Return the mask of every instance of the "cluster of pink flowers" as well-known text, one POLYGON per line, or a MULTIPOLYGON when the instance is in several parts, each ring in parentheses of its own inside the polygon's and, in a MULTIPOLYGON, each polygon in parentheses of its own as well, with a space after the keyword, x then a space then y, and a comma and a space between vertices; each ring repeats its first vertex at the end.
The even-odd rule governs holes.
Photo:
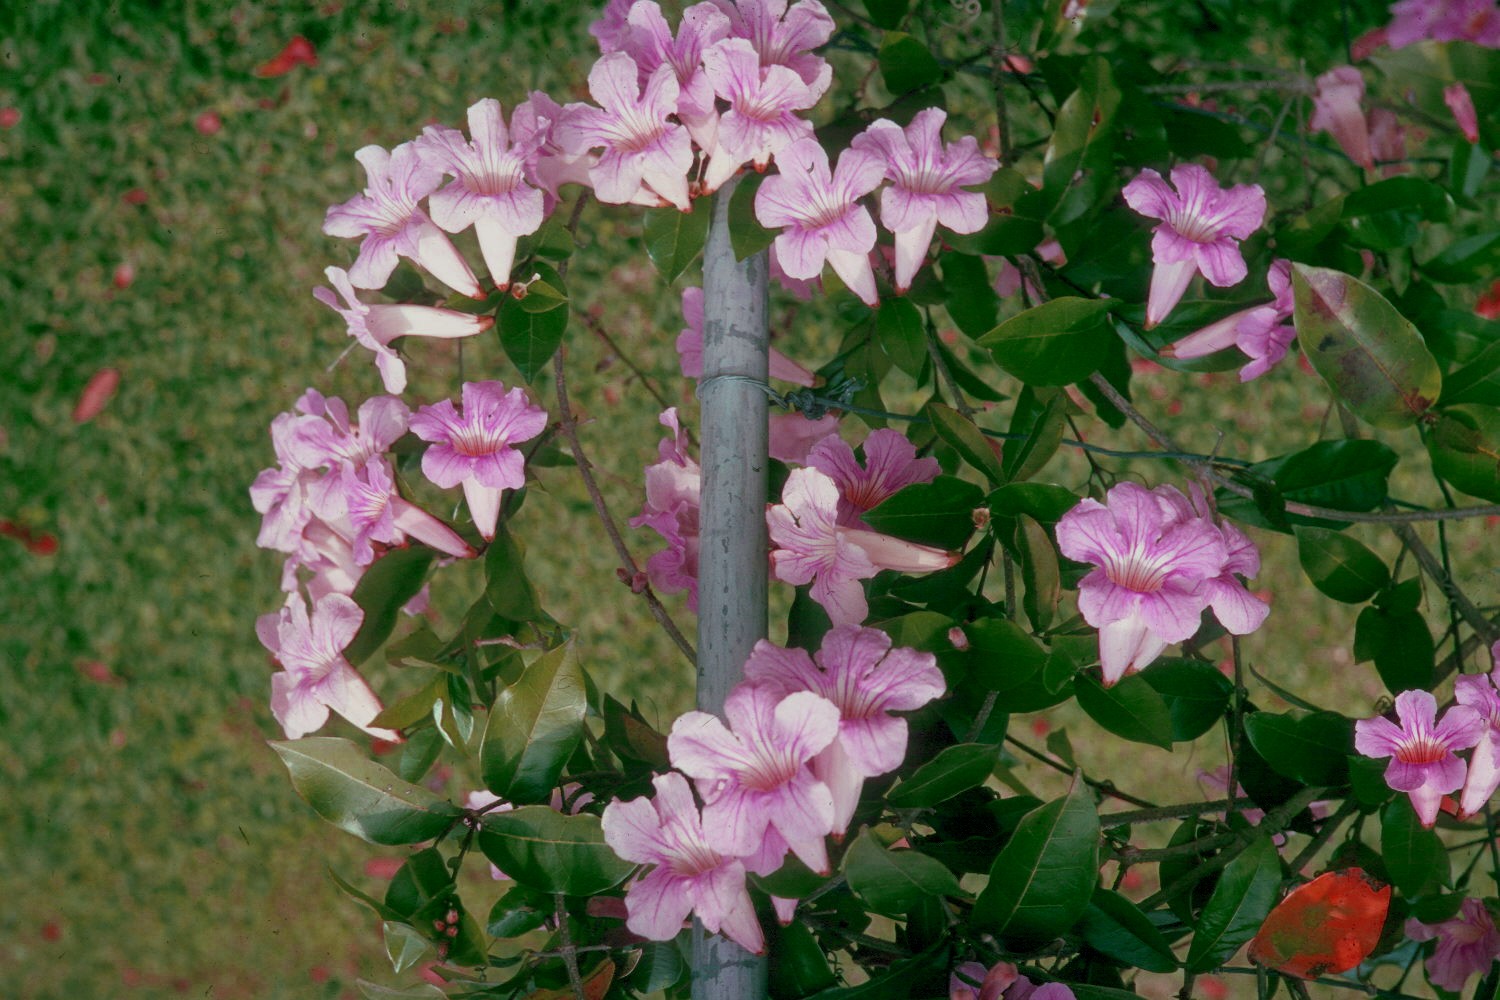
POLYGON ((1400 0, 1390 6, 1393 21, 1384 29, 1386 42, 1393 48, 1400 48, 1424 40, 1449 41, 1458 40, 1467 41, 1489 48, 1500 48, 1500 9, 1493 0, 1400 0))
POLYGON ((988 969, 978 962, 964 962, 950 974, 950 1000, 1074 1000, 1076 994, 1065 984, 1056 982, 1037 984, 1019 972, 1014 964, 1000 961, 988 969))
POLYGON ((1258 629, 1270 608, 1246 589, 1239 576, 1253 577, 1259 570, 1259 553, 1253 543, 1233 525, 1215 520, 1196 493, 1192 499, 1169 485, 1150 490, 1131 482, 1121 482, 1108 492, 1105 503, 1086 498, 1060 518, 1056 528, 1057 545, 1064 556, 1096 566, 1079 583, 1078 609, 1087 622, 1099 630, 1103 681, 1108 686, 1152 663, 1169 644, 1184 641, 1198 631, 1204 609, 1210 609, 1226 630, 1240 636, 1258 629))
POLYGON ((1500 933, 1489 910, 1481 900, 1467 897, 1461 904, 1458 914, 1433 926, 1413 918, 1408 919, 1404 928, 1406 936, 1412 940, 1422 942, 1437 939, 1437 945, 1424 964, 1431 984, 1460 995, 1474 973, 1486 974, 1500 955, 1500 933))
POLYGON ((1240 310, 1181 339, 1161 351, 1161 355, 1183 359, 1200 357, 1234 346, 1250 360, 1239 372, 1240 381, 1249 381, 1264 374, 1283 359, 1296 338, 1296 329, 1290 322, 1294 309, 1289 260, 1274 260, 1266 278, 1274 300, 1270 302, 1240 310))
MULTIPOLYGON (((621 858, 647 865, 626 890, 627 927, 655 941, 674 938, 690 914, 755 953, 765 952, 765 941, 746 887, 746 872, 765 875, 777 870, 790 852, 815 871, 828 873, 827 836, 842 837, 851 822, 865 779, 890 772, 902 764, 907 746, 907 721, 891 712, 916 710, 944 693, 945 683, 932 654, 892 646, 891 638, 881 631, 846 624, 828 632, 817 655, 760 641, 745 665, 745 680, 725 699, 725 721, 705 712, 688 712, 673 724, 667 747, 674 771, 654 778, 655 798, 612 802, 603 813, 604 839, 621 858), (684 773, 703 802, 701 812, 684 773)), ((773 900, 782 919, 790 920, 796 900, 773 900)))

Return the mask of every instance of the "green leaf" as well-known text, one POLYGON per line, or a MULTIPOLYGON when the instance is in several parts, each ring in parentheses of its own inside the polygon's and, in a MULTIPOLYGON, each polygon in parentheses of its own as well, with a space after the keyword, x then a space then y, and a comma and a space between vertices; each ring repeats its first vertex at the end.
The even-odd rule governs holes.
POLYGON ((972 483, 950 476, 939 476, 931 482, 914 484, 903 488, 866 513, 863 518, 875 531, 918 543, 946 549, 957 549, 963 546, 974 530, 973 512, 983 504, 984 492, 972 483))
POLYGON ((1427 690, 1432 686, 1435 662, 1435 644, 1424 616, 1415 610, 1392 611, 1375 607, 1365 607, 1356 622, 1353 650, 1356 663, 1373 660, 1383 683, 1393 695, 1411 689, 1427 690))
POLYGON ((1441 401, 1445 406, 1455 404, 1474 403, 1492 406, 1500 405, 1500 341, 1491 344, 1461 368, 1446 376, 1441 401))
POLYGON ((387 921, 382 924, 383 939, 386 951, 395 973, 400 973, 413 965, 432 949, 432 943, 408 924, 398 921, 387 921))
POLYGON ((878 63, 888 91, 893 95, 901 95, 940 81, 943 76, 943 69, 928 47, 910 35, 900 32, 886 32, 878 54, 878 63))
POLYGON ((1453 205, 1450 196, 1438 185, 1416 177, 1405 176, 1386 179, 1353 191, 1344 197, 1342 219, 1354 245, 1376 250, 1391 250, 1414 245, 1421 235, 1423 222, 1446 221, 1451 214, 1453 205))
POLYGON ((1151 921, 1133 902, 1117 893, 1100 888, 1095 891, 1080 926, 1080 932, 1088 945, 1103 954, 1130 967, 1138 967, 1152 972, 1167 973, 1177 970, 1177 962, 1170 945, 1151 921))
POLYGON ((1159 659, 1139 675, 1164 698, 1171 724, 1171 737, 1174 742, 1187 742, 1202 736, 1224 717, 1233 689, 1232 682, 1211 665, 1200 661, 1181 659, 1159 659))
POLYGON ((991 745, 975 744, 959 744, 946 748, 887 793, 886 800, 892 807, 902 809, 933 806, 972 788, 982 785, 990 775, 997 760, 997 748, 991 745))
POLYGON ((384 767, 367 759, 355 744, 345 739, 328 737, 307 737, 293 741, 274 741, 270 743, 288 769, 294 788, 325 820, 369 842, 387 846, 417 843, 434 838, 445 830, 464 812, 421 786, 402 781, 384 767))
POLYGON ((917 379, 928 362, 927 335, 921 312, 908 298, 890 298, 882 301, 876 315, 876 335, 883 349, 897 368, 917 379))
POLYGON ((1449 861, 1446 849, 1436 832, 1423 828, 1407 796, 1397 795, 1381 812, 1380 851, 1393 885, 1408 899, 1423 896, 1449 883, 1449 861))
POLYGON ((1244 718, 1244 730, 1254 748, 1277 773, 1308 785, 1341 785, 1348 782, 1348 756, 1353 750, 1354 721, 1334 712, 1316 712, 1312 714, 1255 712, 1244 718))
POLYGON ((383 920, 392 919, 401 916, 395 910, 357 888, 339 875, 331 868, 327 868, 328 873, 338 888, 354 899, 365 904, 379 917, 383 920))
POLYGON ((1038 390, 1027 384, 1017 396, 1009 431, 1012 436, 1021 436, 1020 440, 1013 439, 1006 444, 1001 461, 1005 482, 1027 480, 1042 470, 1059 448, 1064 432, 1069 403, 1066 393, 1056 390, 1038 390))
POLYGON ((1043 164, 1043 190, 1054 206, 1047 219, 1055 229, 1093 215, 1117 184, 1112 164, 1118 124, 1117 115, 1122 96, 1106 58, 1095 56, 1088 59, 1080 73, 1078 87, 1063 103, 1056 116, 1043 164))
POLYGON ((906 15, 908 8, 908 0, 864 0, 865 7, 871 21, 881 28, 889 30, 897 28, 906 15))
POLYGON ((1046 386, 1066 385, 1085 379, 1103 364, 1115 336, 1107 320, 1110 302, 1072 297, 1061 297, 1027 310, 1000 324, 977 341, 989 350, 1000 367, 1028 384, 1046 386))
POLYGON ((807 996, 818 991, 834 988, 838 981, 830 966, 827 954, 808 925, 800 921, 794 921, 788 925, 775 930, 770 942, 771 949, 769 961, 770 996, 778 998, 807 996))
POLYGON ((996 857, 985 889, 981 892, 971 916, 971 927, 1004 936, 1009 941, 1034 944, 1049 941, 1070 928, 1086 911, 1098 879, 1099 829, 1096 808, 1084 783, 1076 776, 1067 794, 1028 813, 996 857))
POLYGON ((1024 588, 1022 607, 1034 629, 1040 631, 1051 626, 1061 594, 1058 553, 1049 535, 1039 522, 1024 514, 1018 516, 1015 540, 1020 556, 1021 577, 1024 588))
POLYGON ((810 869, 794 854, 788 854, 779 868, 765 876, 751 875, 753 883, 768 894, 786 898, 806 898, 827 884, 830 876, 817 874, 810 869))
MULTIPOLYGON (((551 308, 543 312, 529 311, 520 300, 508 296, 498 310, 497 329, 501 347, 528 384, 533 383, 561 344, 569 319, 570 308, 551 308)), ((534 263, 539 272, 552 271, 548 265, 539 261, 534 263)), ((560 289, 564 286, 559 277, 555 282, 548 280, 548 284, 560 289)))
POLYGON ((923 409, 923 414, 928 418, 939 437, 957 451, 964 461, 981 473, 995 486, 1005 481, 1000 459, 988 440, 970 418, 943 404, 934 401, 927 404, 923 409))
POLYGON ((407 728, 426 718, 431 713, 434 702, 447 691, 447 674, 438 671, 425 686, 386 707, 368 724, 373 727, 399 730, 407 728))
POLYGON ((645 212, 645 238, 648 255, 665 280, 670 283, 685 271, 701 253, 706 242, 711 212, 711 199, 700 198, 692 202, 692 212, 683 212, 671 206, 645 212))
POLYGON ((524 570, 525 548, 520 541, 512 537, 505 526, 501 524, 485 553, 486 595, 495 613, 510 621, 527 622, 542 620, 545 616, 536 593, 524 570))
POLYGON ((925 896, 964 896, 955 876, 942 863, 915 850, 886 850, 867 830, 859 836, 842 860, 842 869, 851 890, 865 902, 871 911, 888 916, 904 914, 919 905, 925 896))
POLYGON ((570 643, 548 652, 528 666, 519 680, 501 692, 490 714, 480 754, 481 766, 485 784, 492 792, 512 802, 547 802, 569 758, 582 740, 587 705, 583 675, 570 643))
MULTIPOLYGON (((1398 460, 1397 453, 1383 443, 1366 439, 1341 439, 1319 442, 1297 452, 1256 463, 1245 472, 1271 481, 1285 501, 1349 511, 1369 511, 1379 506, 1388 495, 1388 479, 1398 460)), ((1220 491, 1217 506, 1222 514, 1253 524, 1285 530, 1268 522, 1258 511, 1253 501, 1220 491)), ((1343 526, 1338 522, 1288 515, 1291 524, 1310 524, 1326 527, 1343 526)))
POLYGON ((419 782, 427 773, 441 752, 444 741, 434 728, 426 727, 409 734, 398 756, 396 772, 403 780, 410 782, 419 782))
POLYGON ((1277 901, 1281 880, 1280 858, 1269 836, 1259 834, 1250 846, 1226 865, 1212 894, 1201 914, 1185 963, 1189 972, 1202 973, 1214 969, 1227 960, 1256 933, 1277 901))
POLYGON ((641 960, 629 974, 629 984, 641 994, 646 995, 669 989, 681 980, 687 969, 687 965, 675 940, 663 941, 647 941, 640 944, 641 960))
POLYGON ((555 914, 555 906, 552 897, 525 886, 514 885, 493 904, 486 923, 486 930, 492 937, 505 938, 518 937, 540 927, 555 914))
POLYGON ((446 1000, 447 994, 431 983, 421 983, 399 988, 385 986, 357 978, 356 983, 366 1000, 446 1000))
POLYGON ((1389 582, 1389 571, 1384 562, 1358 540, 1330 529, 1314 527, 1300 527, 1295 530, 1300 564, 1309 578, 1320 591, 1333 599, 1347 603, 1361 603, 1369 599, 1389 582))
POLYGON ((1490 406, 1463 405, 1445 408, 1436 424, 1427 436, 1427 445, 1434 472, 1456 488, 1472 496, 1491 502, 1500 502, 1500 409, 1490 406))
POLYGON ((1292 268, 1295 325, 1301 350, 1343 404, 1365 421, 1377 427, 1398 428, 1414 424, 1441 394, 1442 373, 1416 328, 1373 288, 1342 272, 1293 263, 1292 268))
POLYGON ((351 596, 365 613, 358 633, 344 651, 344 656, 351 666, 359 666, 382 645, 394 629, 400 610, 421 588, 435 556, 434 551, 424 546, 411 546, 389 550, 368 568, 357 583, 351 596))
POLYGON ((485 814, 478 840, 485 855, 519 884, 541 892, 580 896, 598 895, 621 883, 637 866, 618 858, 604 841, 599 818, 591 814, 565 815, 545 806, 527 806, 510 811, 485 814))
POLYGON ((1079 707, 1104 729, 1126 740, 1153 745, 1170 750, 1172 745, 1172 719, 1165 700, 1140 674, 1125 677, 1112 686, 1106 687, 1090 672, 1078 674, 1075 680, 1075 692, 1079 707))
POLYGON ((944 305, 951 318, 963 333, 972 338, 978 338, 995 325, 998 317, 998 298, 982 257, 947 251, 938 256, 945 295, 944 305))
POLYGON ((972 255, 1004 256, 1030 253, 1045 237, 1043 223, 1047 208, 1043 194, 1018 171, 1011 168, 998 169, 983 189, 990 211, 989 220, 983 230, 973 234, 946 234, 945 240, 956 249, 972 255))
POLYGON ((1475 280, 1491 272, 1500 261, 1500 230, 1493 230, 1488 232, 1472 235, 1444 245, 1444 249, 1418 267, 1423 276, 1435 282, 1451 284, 1464 284, 1475 280))
POLYGON ((750 173, 733 182, 735 186, 731 195, 728 216, 731 246, 737 263, 771 246, 778 232, 761 227, 755 215, 754 200, 757 192, 766 175, 750 173))
POLYGON ((971 643, 967 655, 971 678, 983 688, 1001 693, 1002 697, 1008 692, 1023 685, 1040 671, 1047 658, 1047 652, 1015 622, 1001 618, 985 618, 968 625, 964 630, 971 643))

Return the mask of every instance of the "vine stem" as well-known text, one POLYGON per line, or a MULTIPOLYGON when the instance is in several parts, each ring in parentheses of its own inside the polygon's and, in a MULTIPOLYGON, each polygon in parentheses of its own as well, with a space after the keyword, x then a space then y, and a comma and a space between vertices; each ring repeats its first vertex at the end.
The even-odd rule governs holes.
POLYGON ((1294 874, 1299 873, 1303 867, 1311 861, 1339 827, 1358 810, 1358 803, 1353 797, 1346 798, 1334 814, 1324 821, 1311 841, 1288 866, 1294 874))
POLYGON ((1173 819, 1187 818, 1207 813, 1239 809, 1254 805, 1253 800, 1247 798, 1223 799, 1127 811, 1099 815, 1100 827, 1140 824, 1173 819))
POLYGON ((1070 767, 1061 761, 1031 747, 1012 736, 1006 735, 1006 741, 1042 763, 1062 773, 1070 775, 1078 774, 1087 786, 1096 791, 1122 800, 1146 809, 1155 809, 1160 807, 1147 800, 1128 794, 1117 788, 1111 782, 1101 782, 1084 776, 1080 769, 1070 767))
POLYGON ((565 902, 566 896, 558 892, 555 896, 555 913, 559 928, 559 933, 562 943, 561 953, 567 972, 571 988, 577 1000, 586 1000, 582 979, 577 961, 577 953, 573 944, 565 902))

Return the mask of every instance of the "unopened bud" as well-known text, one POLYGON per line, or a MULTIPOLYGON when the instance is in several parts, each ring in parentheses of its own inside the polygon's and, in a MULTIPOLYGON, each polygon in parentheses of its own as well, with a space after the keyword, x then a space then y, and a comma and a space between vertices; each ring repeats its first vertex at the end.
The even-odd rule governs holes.
POLYGON ((971 516, 973 524, 977 530, 984 530, 988 524, 991 518, 990 510, 986 507, 978 507, 973 510, 971 516))
POLYGON ((444 932, 445 935, 450 938, 455 938, 459 932, 459 928, 455 925, 449 925, 444 932))
POLYGON ((959 650, 967 650, 970 644, 969 640, 965 632, 960 628, 956 626, 948 630, 947 636, 953 647, 959 650))
POLYGON ((446 923, 452 925, 458 923, 459 917, 458 911, 455 909, 450 909, 446 915, 446 923))

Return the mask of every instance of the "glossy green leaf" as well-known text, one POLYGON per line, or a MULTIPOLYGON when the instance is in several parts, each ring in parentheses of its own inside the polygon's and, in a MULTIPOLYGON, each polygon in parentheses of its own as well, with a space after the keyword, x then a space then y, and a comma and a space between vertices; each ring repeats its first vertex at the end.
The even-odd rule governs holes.
POLYGON ((1085 913, 1097 883, 1100 840, 1096 807, 1085 784, 1075 776, 1068 794, 1028 813, 996 857, 985 889, 981 892, 971 916, 972 927, 1000 935, 1009 941, 1034 944, 1049 941, 1070 928, 1085 913))
POLYGON ((486 595, 495 613, 508 620, 518 622, 538 621, 544 617, 538 597, 525 572, 525 546, 510 534, 505 525, 500 525, 485 553, 486 595))
POLYGON ((912 36, 901 32, 890 31, 884 37, 878 55, 878 63, 888 91, 894 95, 902 95, 940 81, 943 76, 942 67, 927 46, 912 36))
POLYGON ((1053 205, 1049 220, 1053 227, 1066 226, 1095 212, 1117 183, 1113 168, 1114 145, 1118 127, 1117 113, 1121 102, 1121 92, 1116 84, 1108 61, 1099 55, 1089 58, 1079 76, 1078 86, 1058 110, 1043 163, 1043 190, 1053 205))
POLYGON ((645 239, 648 256, 665 281, 671 282, 684 272, 702 252, 706 241, 711 213, 711 198, 701 198, 692 202, 692 212, 683 212, 672 206, 650 210, 645 213, 645 239))
POLYGON ((518 937, 542 926, 547 920, 555 915, 555 905, 553 897, 526 886, 514 885, 492 905, 486 924, 486 930, 492 937, 503 938, 518 937))
POLYGON ((437 837, 462 815, 462 810, 422 787, 403 781, 384 767, 366 758, 360 748, 346 739, 328 737, 308 737, 293 741, 273 741, 269 743, 288 768, 294 788, 322 817, 342 829, 372 843, 384 845, 414 844, 437 837))
POLYGON ((1042 669, 1048 653, 1015 622, 1001 618, 985 618, 965 626, 965 632, 970 641, 967 657, 971 678, 984 689, 1000 692, 1002 696, 1027 682, 1042 669))
POLYGON ((1293 263, 1294 318, 1300 346, 1315 369, 1345 406, 1366 422, 1379 427, 1397 428, 1412 425, 1429 409, 1442 390, 1441 371, 1416 328, 1373 288, 1340 271, 1293 263))
POLYGON ((1079 929, 1085 941, 1093 949, 1130 967, 1138 967, 1152 972, 1167 973, 1177 970, 1177 962, 1170 946, 1156 926, 1132 901, 1117 893, 1099 887, 1095 893, 1085 913, 1079 929))
POLYGON ((344 651, 344 658, 353 666, 361 664, 382 645, 394 629, 401 608, 416 595, 424 583, 435 556, 434 551, 424 546, 411 546, 389 550, 368 568, 357 583, 351 596, 365 613, 358 633, 344 651))
POLYGON ((998 256, 1030 253, 1045 238, 1044 223, 1047 206, 1042 192, 1036 188, 1017 169, 1000 168, 982 189, 990 208, 989 220, 980 232, 972 234, 949 234, 944 237, 954 248, 968 254, 998 256))
POLYGON ((1365 607, 1356 621, 1353 649, 1356 662, 1374 661, 1376 669, 1388 691, 1394 695, 1406 690, 1432 688, 1435 663, 1435 644, 1430 630, 1423 615, 1415 610, 1390 610, 1374 607, 1365 607))
POLYGON ((883 349, 897 368, 914 378, 918 378, 928 362, 927 335, 922 313, 908 298, 891 298, 882 301, 876 315, 876 335, 883 349))
POLYGON ((1259 835, 1246 849, 1226 865, 1199 919, 1185 963, 1189 972, 1200 973, 1209 971, 1226 961, 1256 933, 1278 900, 1282 878, 1279 855, 1269 836, 1259 835))
POLYGON ((629 974, 629 984, 641 994, 647 995, 668 989, 680 981, 687 970, 687 965, 675 940, 663 941, 647 941, 640 944, 641 957, 639 962, 629 974))
POLYGON ((561 344, 568 324, 570 308, 556 308, 540 313, 527 311, 521 302, 508 296, 499 311, 497 326, 501 347, 528 384, 533 383, 561 344))
POLYGON ((1465 237, 1443 245, 1443 249, 1419 267, 1423 276, 1435 282, 1451 284, 1468 283, 1491 273, 1500 262, 1500 229, 1465 237))
POLYGON ((948 444, 972 467, 979 471, 994 485, 1004 481, 1000 460, 991 444, 970 418, 943 404, 930 401, 923 409, 923 414, 928 418, 939 437, 948 444))
POLYGON ((1033 385, 1054 386, 1066 385, 1084 379, 1100 367, 1115 336, 1107 320, 1110 302, 1072 297, 1061 297, 1027 310, 1001 324, 980 338, 979 343, 988 349, 999 366, 1022 381, 1033 385))
POLYGON ((754 213, 754 200, 757 192, 766 175, 755 173, 750 173, 733 181, 735 186, 731 195, 728 216, 731 245, 736 261, 742 261, 767 248, 773 243, 777 233, 760 225, 754 213))
POLYGON ((1159 659, 1139 675, 1161 696, 1167 707, 1171 728, 1171 737, 1174 742, 1184 742, 1196 739, 1209 731, 1225 716, 1234 686, 1215 666, 1197 660, 1175 659, 1159 659))
POLYGON ((1462 367, 1446 376, 1441 401, 1445 406, 1470 403, 1488 406, 1500 406, 1500 340, 1489 345, 1462 367))
POLYGON ((1006 442, 1001 459, 1005 482, 1026 480, 1040 472, 1057 452, 1064 434, 1069 405, 1068 395, 1059 390, 1038 390, 1027 384, 1017 396, 1009 431, 1013 438, 1006 442))
POLYGON ((401 730, 427 718, 436 700, 447 691, 447 674, 437 671, 426 685, 388 705, 368 724, 373 727, 401 730))
POLYGON ((908 9, 908 0, 864 0, 864 5, 871 21, 881 28, 889 30, 898 28, 908 9))
POLYGON ((925 896, 964 896, 955 876, 940 862, 915 850, 889 850, 876 841, 867 829, 855 841, 842 860, 842 870, 851 890, 864 901, 871 911, 888 916, 904 914, 920 904, 925 896))
POLYGON ((1465 405, 1445 408, 1426 439, 1434 471, 1451 485, 1472 496, 1494 503, 1500 503, 1500 409, 1492 406, 1465 405))
POLYGON ((983 491, 972 483, 950 476, 940 476, 930 482, 914 484, 903 488, 866 513, 862 519, 876 531, 907 540, 946 549, 960 549, 974 532, 973 512, 983 504, 983 491))
POLYGON ((394 972, 400 973, 411 967, 433 948, 431 942, 408 924, 398 921, 385 921, 382 926, 383 942, 394 972))
POLYGON ((1343 221, 1354 245, 1376 250, 1390 250, 1414 245, 1420 237, 1424 223, 1446 221, 1452 212, 1452 199, 1439 185, 1413 176, 1397 176, 1352 191, 1343 198, 1343 221))
POLYGON ((770 940, 769 973, 770 996, 777 998, 806 996, 818 991, 834 988, 838 982, 823 947, 806 923, 798 920, 775 930, 770 940))
POLYGON ((567 762, 582 739, 587 705, 583 675, 570 644, 551 650, 529 665, 519 680, 502 691, 492 708, 480 753, 481 767, 486 787, 509 801, 522 803, 547 802, 567 762))
POLYGON ((597 895, 621 883, 637 866, 618 858, 604 841, 599 818, 591 814, 565 815, 545 806, 528 806, 509 811, 485 814, 478 840, 485 855, 519 884, 543 892, 579 896, 597 895))
POLYGON ((972 788, 982 785, 989 777, 997 760, 997 747, 981 744, 960 744, 946 748, 887 793, 886 800, 892 807, 900 809, 934 806, 972 788))
POLYGON ((1314 527, 1299 527, 1294 531, 1297 538, 1299 562, 1309 578, 1320 591, 1333 599, 1347 603, 1363 603, 1389 582, 1389 570, 1381 559, 1355 538, 1330 529, 1314 527))
POLYGON ((1075 681, 1075 692, 1079 707, 1104 729, 1126 740, 1153 745, 1170 750, 1172 745, 1172 719, 1165 700, 1140 674, 1125 677, 1109 688, 1090 673, 1086 672, 1078 675, 1075 681))
POLYGON ((1057 551, 1045 528, 1033 518, 1023 514, 1017 517, 1016 546, 1020 553, 1021 582, 1024 588, 1022 607, 1035 630, 1044 630, 1052 624, 1061 594, 1059 559, 1057 551))
POLYGON ((938 258, 945 294, 944 305, 949 315, 964 334, 976 340, 996 325, 999 301, 987 268, 982 258, 978 256, 948 251, 943 251, 938 258))
POLYGON ((1307 785, 1342 785, 1348 782, 1348 755, 1353 752, 1354 721, 1337 713, 1329 712, 1275 714, 1268 712, 1256 712, 1244 717, 1244 730, 1257 752, 1278 773, 1307 785))
MULTIPOLYGON (((1365 439, 1340 439, 1318 442, 1299 451, 1253 464, 1246 473, 1272 482, 1281 500, 1348 511, 1369 511, 1379 506, 1387 496, 1389 477, 1398 460, 1397 452, 1381 442, 1365 439)), ((1265 519, 1253 500, 1220 491, 1217 504, 1221 513, 1258 526, 1282 529, 1265 519)), ((1312 524, 1324 527, 1342 527, 1341 522, 1285 515, 1290 524, 1312 524)))
POLYGON ((1435 831, 1423 828, 1406 795, 1397 795, 1382 811, 1380 829, 1380 851, 1392 883, 1407 898, 1420 897, 1448 884, 1450 872, 1447 850, 1435 831))
POLYGON ((433 984, 425 982, 404 987, 389 987, 361 979, 357 979, 356 984, 366 1000, 445 1000, 447 994, 433 984))

